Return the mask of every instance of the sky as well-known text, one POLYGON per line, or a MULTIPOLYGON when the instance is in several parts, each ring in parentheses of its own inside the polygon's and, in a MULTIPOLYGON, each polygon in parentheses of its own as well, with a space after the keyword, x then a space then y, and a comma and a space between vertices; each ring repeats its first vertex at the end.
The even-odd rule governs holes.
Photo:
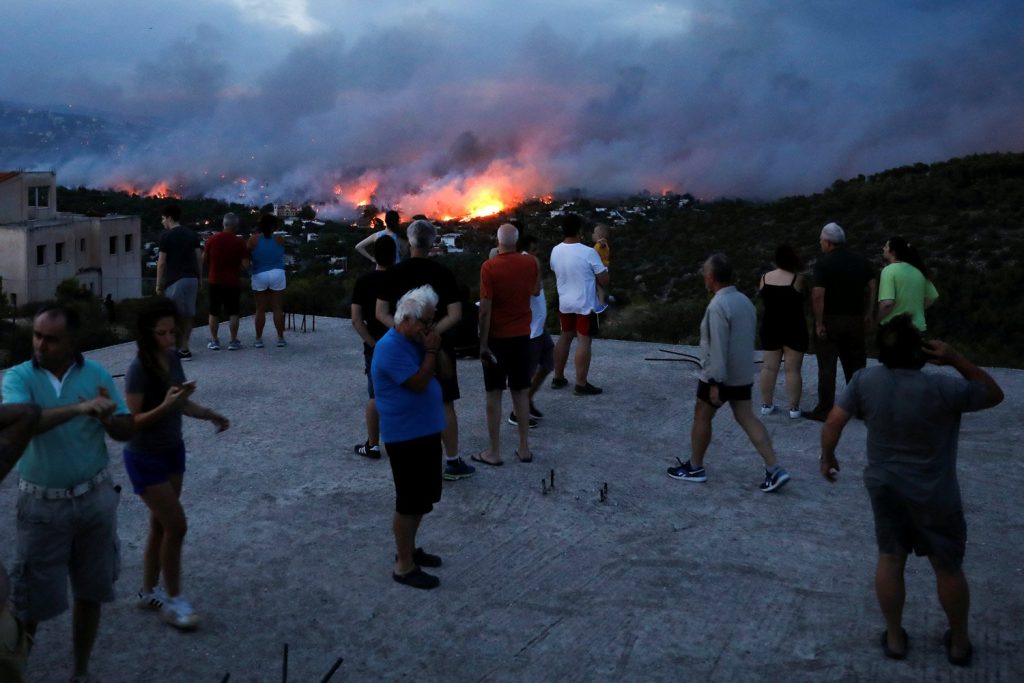
MULTIPOLYGON (((166 0, 154 4, 135 0, 5 0, 0 36, 0 100, 150 121, 157 131, 151 140, 113 156, 82 154, 55 166, 61 184, 146 187, 164 181, 190 194, 300 201, 329 199, 345 208, 373 196, 379 205, 433 214, 464 211, 495 196, 505 202, 579 187, 592 197, 672 190, 702 197, 770 198, 820 191, 837 179, 982 152, 1024 150, 1024 3, 1014 0, 807 0, 517 0, 166 0)), ((0 167, 54 167, 50 159, 10 159, 0 148, 0 167)))

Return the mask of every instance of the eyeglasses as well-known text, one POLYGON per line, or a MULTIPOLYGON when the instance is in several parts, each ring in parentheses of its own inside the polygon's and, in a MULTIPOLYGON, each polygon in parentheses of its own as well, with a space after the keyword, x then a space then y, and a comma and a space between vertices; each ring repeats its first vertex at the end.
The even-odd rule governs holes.
POLYGON ((433 321, 432 317, 431 319, 417 318, 418 321, 422 324, 427 327, 431 327, 432 326, 434 321, 433 321))

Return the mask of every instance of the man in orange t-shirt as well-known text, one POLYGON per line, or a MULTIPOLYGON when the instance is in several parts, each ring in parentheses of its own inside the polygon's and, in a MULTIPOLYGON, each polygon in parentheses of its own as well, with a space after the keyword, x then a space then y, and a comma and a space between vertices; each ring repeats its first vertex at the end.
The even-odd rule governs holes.
POLYGON ((208 319, 210 338, 207 348, 211 350, 220 350, 218 334, 220 315, 229 317, 230 339, 227 350, 241 350, 241 344, 237 337, 239 328, 240 286, 240 273, 242 266, 248 255, 246 244, 237 234, 239 219, 235 213, 227 213, 223 218, 223 232, 212 235, 206 242, 203 254, 203 259, 208 268, 209 315, 208 319))
MULTIPOLYGON (((502 393, 507 385, 511 393, 516 416, 529 417, 529 372, 531 313, 530 298, 540 291, 539 269, 535 257, 517 252, 518 230, 512 224, 504 224, 497 231, 498 253, 481 266, 479 323, 480 355, 483 365, 489 440, 489 449, 473 456, 472 460, 489 465, 502 465, 498 432, 502 415, 502 393)), ((531 419, 518 419, 519 446, 515 453, 521 462, 533 460, 528 441, 529 428, 537 423, 531 419)))

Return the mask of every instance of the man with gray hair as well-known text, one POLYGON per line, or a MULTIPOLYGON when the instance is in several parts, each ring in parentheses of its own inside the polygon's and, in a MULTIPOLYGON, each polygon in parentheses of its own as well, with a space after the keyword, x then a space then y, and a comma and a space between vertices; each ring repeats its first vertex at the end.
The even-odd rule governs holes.
MULTIPOLYGON (((441 337, 441 349, 450 359, 455 359, 454 328, 462 318, 462 304, 455 276, 448 268, 430 258, 430 252, 437 235, 436 227, 429 220, 419 219, 410 224, 407 231, 410 245, 410 257, 392 267, 381 287, 376 304, 376 318, 390 329, 395 326, 394 312, 400 298, 409 291, 428 284, 436 293, 439 300, 432 312, 434 328, 441 337)), ((457 480, 472 476, 476 469, 460 458, 458 421, 453 402, 460 397, 456 367, 453 360, 451 376, 440 380, 447 423, 442 438, 447 456, 443 475, 446 480, 457 480)))
POLYGON ((810 419, 823 422, 834 404, 837 360, 841 361, 847 384, 855 372, 866 365, 866 330, 872 322, 877 280, 872 268, 864 257, 847 249, 845 232, 837 223, 831 222, 822 227, 819 243, 823 256, 815 263, 812 302, 815 320, 815 344, 818 366, 818 401, 816 407, 806 416, 810 419))
POLYGON ((691 459, 684 463, 679 458, 679 467, 668 467, 668 475, 678 480, 701 483, 706 482, 706 472, 703 463, 712 435, 712 421, 719 407, 726 402, 730 403, 734 417, 763 459, 765 470, 764 479, 759 488, 763 492, 776 491, 789 481, 790 475, 777 462, 769 435, 762 422, 753 415, 751 401, 754 371, 754 346, 756 330, 756 312, 752 302, 733 285, 734 275, 732 265, 724 254, 718 253, 708 258, 702 268, 705 286, 713 295, 700 325, 701 369, 691 433, 691 459))
POLYGON ((500 449, 500 426, 502 415, 502 393, 507 384, 513 399, 514 413, 525 417, 518 421, 519 445, 514 454, 522 463, 533 459, 527 440, 530 427, 529 410, 530 367, 531 297, 540 291, 539 269, 535 257, 517 252, 518 230, 512 224, 503 224, 497 231, 497 254, 482 265, 480 273, 479 346, 483 365, 489 445, 489 449, 471 457, 474 461, 495 466, 503 464, 500 449))
POLYGON ((229 317, 230 340, 227 349, 233 351, 243 348, 237 337, 239 328, 240 278, 240 271, 248 256, 246 244, 237 233, 239 222, 238 215, 229 212, 223 216, 223 230, 209 238, 206 242, 202 258, 208 269, 208 278, 209 312, 208 321, 210 336, 207 348, 215 351, 221 349, 218 335, 220 315, 229 317))
POLYGON ((441 349, 441 338, 433 322, 438 296, 428 284, 405 292, 397 302, 392 327, 375 345, 371 369, 382 438, 392 470, 396 496, 393 530, 396 546, 393 580, 404 585, 422 589, 433 589, 441 583, 438 578, 423 571, 421 567, 440 567, 443 560, 416 546, 416 535, 423 515, 430 512, 441 497, 441 433, 446 425, 441 386, 435 376, 446 372, 450 363, 441 349))

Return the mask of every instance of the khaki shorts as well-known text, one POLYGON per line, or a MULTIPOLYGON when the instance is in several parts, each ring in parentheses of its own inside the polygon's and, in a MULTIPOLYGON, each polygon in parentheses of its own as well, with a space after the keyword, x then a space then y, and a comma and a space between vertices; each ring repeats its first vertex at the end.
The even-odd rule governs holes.
POLYGON ((28 646, 29 640, 27 632, 4 606, 0 604, 0 681, 7 683, 21 683, 24 679, 25 664, 28 656, 28 646))
POLYGON ((82 495, 71 499, 43 500, 25 492, 20 492, 17 504, 17 554, 11 573, 12 587, 11 600, 16 618, 25 623, 36 623, 58 616, 68 609, 67 585, 69 577, 75 598, 98 602, 110 602, 115 598, 114 585, 120 569, 119 540, 117 534, 117 510, 120 494, 109 479, 82 495))

